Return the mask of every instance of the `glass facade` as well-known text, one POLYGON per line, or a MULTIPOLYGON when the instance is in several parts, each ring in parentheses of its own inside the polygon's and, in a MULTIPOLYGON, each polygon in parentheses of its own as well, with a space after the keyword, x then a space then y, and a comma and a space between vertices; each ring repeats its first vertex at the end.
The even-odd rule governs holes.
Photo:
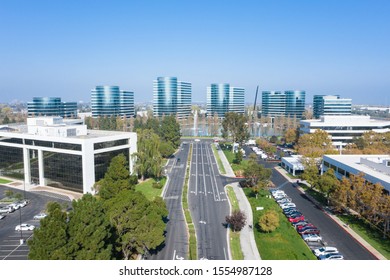
POLYGON ((176 77, 159 77, 154 81, 153 92, 153 115, 156 117, 161 117, 165 115, 175 115, 179 118, 186 118, 190 116, 191 112, 191 101, 192 87, 191 83, 187 82, 178 81, 176 77))
POLYGON ((120 116, 131 117, 135 115, 134 106, 134 92, 120 90, 119 86, 97 86, 91 90, 91 99, 92 115, 93 117, 106 116, 120 116))
POLYGON ((112 158, 120 154, 124 154, 128 162, 129 160, 129 150, 127 147, 126 149, 122 149, 103 153, 95 154, 94 158, 95 170, 95 181, 97 182, 104 177, 105 174, 108 168, 112 158))
POLYGON ((244 113, 245 107, 245 90, 242 88, 232 87, 227 83, 223 83, 219 84, 211 84, 207 89, 207 113, 210 115, 217 115, 222 118, 226 115, 224 114, 228 112, 244 113))
POLYGON ((337 95, 314 95, 313 100, 313 116, 317 119, 324 115, 341 115, 339 116, 347 115, 351 115, 352 107, 352 100, 350 99, 341 98, 337 95))
POLYGON ((24 178, 24 170, 23 153, 23 149, 21 148, 4 146, 0 145, 0 175, 11 177, 11 178, 22 179, 24 178))
POLYGON ((28 102, 27 106, 28 108, 28 117, 39 116, 60 116, 66 118, 77 117, 77 102, 62 102, 60 97, 34 97, 32 102, 28 102))
POLYGON ((262 91, 262 115, 268 117, 278 117, 282 116, 287 117, 295 117, 301 119, 305 109, 305 91, 287 91, 283 92, 279 91, 262 91))

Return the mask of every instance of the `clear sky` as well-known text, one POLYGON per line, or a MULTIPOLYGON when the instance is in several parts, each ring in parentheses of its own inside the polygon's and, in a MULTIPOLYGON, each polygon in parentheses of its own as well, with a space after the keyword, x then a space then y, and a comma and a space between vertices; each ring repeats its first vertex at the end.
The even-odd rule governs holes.
POLYGON ((246 102, 253 102, 256 86, 260 85, 260 90, 281 90, 298 89, 307 90, 306 100, 311 103, 313 94, 339 94, 343 97, 351 98, 354 104, 390 105, 390 1, 382 0, 270 1, 255 0, 185 1, 157 1, 143 0, 135 1, 27 0, 0 0, 0 102, 9 102, 13 100, 31 101, 34 96, 59 96, 65 101, 90 101, 90 89, 97 85, 118 85, 122 89, 135 91, 135 102, 152 101, 153 81, 157 76, 176 76, 180 80, 191 82, 193 90, 193 101, 206 102, 206 87, 211 83, 226 83, 246 89, 246 102))

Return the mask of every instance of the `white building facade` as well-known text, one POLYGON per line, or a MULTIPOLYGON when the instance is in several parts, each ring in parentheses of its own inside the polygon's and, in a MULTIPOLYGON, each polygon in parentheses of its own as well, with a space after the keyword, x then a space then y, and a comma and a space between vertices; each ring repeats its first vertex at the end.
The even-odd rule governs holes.
POLYGON ((318 129, 326 131, 331 137, 333 143, 341 143, 335 146, 343 145, 344 146, 352 142, 355 137, 361 137, 365 132, 372 131, 380 133, 390 132, 390 121, 371 119, 370 116, 350 115, 352 116, 323 116, 319 119, 305 120, 300 120, 300 134, 307 134, 314 133, 318 129))
POLYGON ((69 190, 81 193, 94 193, 93 187, 95 182, 103 178, 112 158, 120 153, 124 154, 129 163, 129 172, 133 173, 134 161, 132 155, 137 151, 137 137, 136 133, 109 131, 87 130, 86 126, 76 121, 67 122, 59 117, 44 117, 40 118, 29 118, 26 125, 3 127, 0 131, 0 175, 16 178, 23 179, 27 186, 31 184, 45 186, 51 186, 56 188, 69 190))
POLYGON ((374 184, 379 183, 385 188, 387 192, 390 192, 390 155, 324 155, 323 157, 322 172, 326 172, 330 168, 334 170, 336 175, 339 180, 343 177, 349 178, 351 174, 354 175, 358 175, 360 173, 364 173, 364 178, 369 182, 374 184))

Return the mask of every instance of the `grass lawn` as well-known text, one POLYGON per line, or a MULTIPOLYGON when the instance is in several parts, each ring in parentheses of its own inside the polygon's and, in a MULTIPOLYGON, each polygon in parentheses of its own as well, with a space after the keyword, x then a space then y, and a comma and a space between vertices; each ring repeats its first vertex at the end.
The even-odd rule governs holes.
MULTIPOLYGON (((241 248, 240 241, 240 232, 234 232, 230 230, 229 234, 230 238, 230 248, 233 260, 243 260, 244 258, 241 248)), ((232 206, 232 210, 239 210, 239 206, 237 198, 232 187, 228 186, 226 187, 229 199, 232 206)))
MULTIPOLYGON (((152 201, 156 197, 161 195, 163 188, 159 189, 155 188, 152 187, 153 183, 157 181, 151 177, 143 182, 136 185, 136 191, 140 191, 141 192, 146 196, 148 200, 152 201)), ((164 187, 166 180, 166 178, 165 177, 160 180, 160 182, 164 187)))
POLYGON ((364 221, 353 215, 336 215, 358 234, 372 246, 382 254, 385 258, 390 259, 390 239, 383 239, 383 233, 379 229, 375 229, 371 228, 369 224, 364 222, 364 221))
POLYGON ((226 174, 226 172, 219 155, 215 145, 213 143, 212 146, 211 144, 212 148, 212 149, 215 157, 217 161, 218 166, 221 174, 226 174))
POLYGON ((261 191, 258 196, 258 199, 251 195, 251 190, 247 188, 244 190, 252 207, 253 215, 253 227, 255 235, 255 240, 261 256, 265 260, 317 260, 307 245, 288 221, 275 201, 271 198, 267 198, 266 195, 270 195, 268 191, 261 191), (265 211, 273 209, 279 214, 280 221, 280 225, 274 232, 268 233, 261 232, 259 227, 257 224, 260 217, 265 211), (266 210, 259 211, 256 211, 256 207, 261 206, 266 210))
POLYGON ((249 161, 245 159, 239 164, 234 163, 235 155, 232 151, 233 150, 229 149, 222 148, 223 151, 233 170, 236 174, 238 176, 243 175, 241 174, 240 174, 247 165, 249 161))
POLYGON ((0 184, 5 184, 13 182, 12 181, 0 178, 0 184))

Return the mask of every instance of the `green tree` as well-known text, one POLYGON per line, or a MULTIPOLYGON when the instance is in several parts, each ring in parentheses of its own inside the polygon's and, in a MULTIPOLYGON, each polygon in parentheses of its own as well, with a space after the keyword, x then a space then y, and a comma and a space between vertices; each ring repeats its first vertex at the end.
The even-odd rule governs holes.
POLYGON ((110 260, 113 256, 113 249, 111 237, 113 228, 111 226, 107 216, 104 211, 102 201, 97 199, 90 194, 85 194, 81 199, 72 201, 73 209, 69 216, 68 231, 69 237, 68 246, 69 254, 72 259, 81 260, 110 260))
POLYGON ((55 202, 52 202, 48 204, 47 210, 48 216, 41 220, 40 227, 35 229, 33 236, 28 242, 30 250, 28 257, 29 259, 40 260, 64 260, 71 259, 67 249, 68 240, 67 227, 67 214, 61 210, 61 205, 55 202))
POLYGON ((175 149, 179 147, 180 143, 180 139, 181 135, 180 130, 180 125, 177 121, 175 117, 176 116, 170 115, 162 118, 160 129, 158 134, 163 142, 165 141, 171 143, 172 145, 175 149))
POLYGON ((244 170, 243 174, 246 179, 248 183, 251 187, 254 187, 254 191, 256 192, 261 188, 267 187, 272 174, 272 170, 268 168, 266 168, 261 164, 260 164, 255 161, 250 160, 249 164, 244 168, 244 170))
POLYGON ((95 185, 96 190, 100 197, 104 199, 109 199, 113 197, 117 194, 124 189, 132 189, 135 185, 133 180, 130 176, 127 159, 123 154, 119 154, 111 160, 110 166, 105 174, 104 178, 97 182, 95 185))
POLYGON ((166 210, 164 210, 156 211, 156 208, 163 207, 163 204, 148 201, 142 193, 131 190, 124 190, 107 203, 107 210, 111 223, 116 229, 117 235, 118 237, 117 242, 119 250, 123 254, 123 258, 127 260, 135 257, 139 254, 143 254, 150 250, 155 249, 165 241, 164 233, 166 225, 163 220, 165 218, 166 210), (165 215, 161 215, 161 211, 163 211, 165 215))
POLYGON ((320 177, 319 172, 318 162, 315 158, 305 157, 301 157, 301 162, 304 167, 304 171, 301 175, 301 179, 307 181, 311 186, 313 188, 318 184, 319 178, 320 177))
POLYGON ((299 138, 297 145, 298 149, 298 153, 304 156, 304 157, 319 158, 326 154, 336 154, 337 152, 333 146, 331 139, 326 131, 318 129, 314 133, 301 135, 299 138))
POLYGON ((248 126, 246 124, 247 120, 245 116, 244 115, 233 112, 230 112, 226 113, 223 121, 222 122, 222 137, 226 139, 227 139, 231 138, 234 143, 241 143, 248 139, 249 139, 250 135, 248 130, 248 126))
POLYGON ((330 168, 321 176, 319 177, 318 184, 319 188, 325 195, 329 205, 329 202, 330 194, 336 189, 338 184, 339 184, 339 180, 337 178, 334 173, 334 170, 330 168))
POLYGON ((235 154, 235 156, 234 163, 239 164, 242 162, 243 158, 243 154, 241 150, 242 149, 238 149, 238 150, 235 154))
POLYGON ((141 180, 143 180, 147 177, 160 177, 162 168, 162 158, 160 152, 160 138, 152 130, 147 129, 143 130, 137 130, 138 137, 136 159, 136 164, 135 169, 138 175, 141 176, 141 180))
POLYGON ((175 152, 175 148, 173 146, 170 142, 161 142, 159 148, 160 154, 165 158, 169 158, 175 152))
POLYGON ((273 210, 269 210, 263 214, 259 219, 258 225, 263 232, 271 232, 275 230, 279 227, 279 216, 277 212, 273 210))

